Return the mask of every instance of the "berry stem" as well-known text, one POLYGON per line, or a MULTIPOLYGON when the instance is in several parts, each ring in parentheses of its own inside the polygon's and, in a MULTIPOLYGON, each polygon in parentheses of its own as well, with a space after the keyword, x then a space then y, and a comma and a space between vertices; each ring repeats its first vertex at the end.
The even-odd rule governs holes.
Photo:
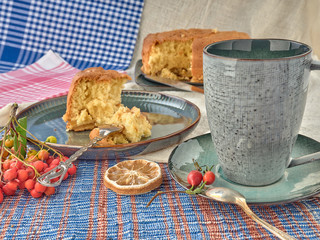
POLYGON ((160 195, 162 194, 169 193, 187 193, 184 191, 180 191, 177 190, 173 191, 158 191, 152 198, 148 203, 146 206, 147 207, 151 206, 150 205, 154 200, 156 198, 160 195))

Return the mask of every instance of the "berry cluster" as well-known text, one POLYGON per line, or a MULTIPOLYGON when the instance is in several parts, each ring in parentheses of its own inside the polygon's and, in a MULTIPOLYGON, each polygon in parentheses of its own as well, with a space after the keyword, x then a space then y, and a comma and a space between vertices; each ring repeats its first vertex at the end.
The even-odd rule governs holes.
POLYGON ((191 195, 195 195, 203 193, 203 188, 204 190, 205 185, 210 185, 214 183, 215 179, 215 174, 210 170, 214 167, 212 165, 211 167, 205 166, 201 167, 193 158, 193 161, 194 165, 197 170, 192 170, 188 173, 187 180, 190 185, 188 190, 182 191, 178 191, 180 190, 174 191, 168 191, 162 192, 164 191, 158 191, 158 193, 154 195, 152 199, 148 202, 147 207, 152 203, 155 198, 162 194, 167 193, 174 193, 172 192, 181 193, 186 193, 191 195), (205 169, 202 168, 205 167, 205 169))
MULTIPOLYGON (((2 177, 0 183, 0 204, 3 200, 3 194, 10 196, 15 194, 18 189, 22 190, 26 188, 34 198, 40 197, 44 194, 47 195, 51 195, 55 193, 55 187, 47 187, 42 185, 36 181, 37 177, 49 171, 59 165, 60 161, 64 161, 68 159, 67 157, 60 155, 54 156, 49 154, 47 150, 42 149, 41 151, 30 150, 25 160, 23 162, 18 158, 14 157, 9 157, 3 161, 1 165, 2 177)), ((71 164, 71 165, 63 179, 64 181, 70 175, 74 175, 77 169, 75 165, 71 164)), ((60 179, 58 178, 52 180, 52 182, 58 181, 60 179)), ((7 154, 11 156, 13 155, 7 154)))
MULTIPOLYGON (((53 136, 49 136, 45 142, 41 142, 29 132, 27 130, 27 118, 25 117, 16 120, 16 112, 18 108, 18 104, 12 104, 8 123, 4 128, 0 129, 0 133, 2 137, 0 140, 0 203, 2 203, 4 195, 14 195, 18 189, 27 189, 33 197, 37 198, 43 195, 51 195, 55 193, 55 187, 46 187, 37 182, 37 178, 43 174, 51 170, 60 164, 60 161, 66 161, 68 158, 64 156, 59 152, 47 145, 46 142, 52 143, 56 143, 57 139, 53 136), (27 132, 32 137, 28 139, 41 150, 27 150, 27 132), (54 154, 51 155, 47 150, 47 149, 54 154)), ((63 180, 76 173, 76 166, 71 164, 63 180)), ((58 181, 60 179, 58 178, 52 180, 52 182, 58 181)))

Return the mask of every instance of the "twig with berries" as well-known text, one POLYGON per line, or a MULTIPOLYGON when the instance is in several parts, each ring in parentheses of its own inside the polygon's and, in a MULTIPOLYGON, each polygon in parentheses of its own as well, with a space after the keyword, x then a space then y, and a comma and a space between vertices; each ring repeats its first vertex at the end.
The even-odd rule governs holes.
MULTIPOLYGON (((5 127, 0 130, 2 137, 0 140, 0 204, 3 200, 4 195, 14 195, 18 189, 27 189, 33 197, 39 197, 43 195, 51 195, 55 193, 55 187, 46 187, 37 182, 37 178, 43 174, 59 165, 60 161, 64 161, 68 159, 60 152, 49 146, 46 142, 56 143, 57 139, 53 136, 48 137, 45 142, 41 142, 27 130, 27 121, 26 116, 17 120, 16 115, 18 104, 14 103, 11 108, 9 120, 5 127), (27 149, 27 141, 31 142, 41 150, 27 149), (32 137, 27 139, 27 132, 32 137), (49 153, 50 150, 52 154, 49 153)), ((76 166, 72 164, 68 170, 63 180, 67 178, 68 176, 76 173, 76 166)), ((60 179, 55 179, 51 181, 56 181, 60 179)))
POLYGON ((184 191, 160 191, 156 194, 153 197, 148 203, 146 207, 150 206, 154 199, 158 197, 159 195, 169 193, 185 193, 190 195, 194 195, 201 194, 203 190, 203 188, 207 185, 213 184, 215 180, 215 174, 211 171, 213 167, 213 165, 209 168, 208 166, 204 166, 202 167, 193 159, 194 166, 198 170, 194 170, 190 171, 187 177, 187 180, 191 187, 188 189, 184 191), (203 167, 205 167, 204 171, 203 167))

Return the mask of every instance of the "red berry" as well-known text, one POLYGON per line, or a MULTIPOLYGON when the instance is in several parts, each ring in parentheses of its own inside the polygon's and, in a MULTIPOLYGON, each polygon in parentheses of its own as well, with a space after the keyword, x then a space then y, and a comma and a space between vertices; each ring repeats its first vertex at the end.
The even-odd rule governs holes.
POLYGON ((26 181, 29 177, 28 171, 23 169, 19 169, 17 173, 17 179, 21 182, 22 182, 26 181))
POLYGON ((54 165, 52 166, 50 166, 45 169, 44 168, 44 173, 45 173, 51 170, 55 167, 57 166, 54 165))
POLYGON ((51 163, 54 159, 54 158, 51 154, 46 161, 46 162, 49 166, 51 163))
POLYGON ((46 150, 43 149, 39 151, 38 154, 38 158, 41 160, 47 160, 49 157, 49 152, 46 150))
POLYGON ((4 202, 3 201, 3 193, 1 189, 0 190, 0 203, 4 202))
POLYGON ((34 188, 36 181, 32 179, 29 179, 25 181, 25 188, 29 189, 27 190, 32 190, 34 188))
POLYGON ((17 192, 13 190, 8 187, 7 184, 3 186, 2 189, 5 195, 9 196, 14 195, 15 195, 15 192, 17 192))
POLYGON ((61 177, 55 177, 57 178, 51 179, 51 183, 57 182, 60 178, 61 177))
POLYGON ((18 169, 22 168, 24 165, 22 162, 16 159, 14 159, 11 161, 10 168, 12 168, 16 167, 18 169))
POLYGON ((192 186, 196 186, 200 185, 200 184, 202 181, 203 176, 202 176, 201 172, 196 170, 193 170, 188 174, 187 179, 188 183, 192 186))
POLYGON ((47 168, 48 168, 48 164, 46 163, 44 163, 44 165, 43 170, 47 168))
POLYGON ((10 181, 16 178, 17 176, 17 172, 15 168, 11 168, 13 169, 9 169, 4 172, 3 176, 3 180, 6 181, 10 181))
POLYGON ((203 181, 207 183, 205 184, 208 185, 212 184, 215 180, 215 175, 212 171, 209 171, 205 172, 205 173, 203 177, 203 181))
POLYGON ((34 189, 33 188, 30 192, 31 196, 35 198, 38 198, 42 196, 42 192, 38 192, 34 189))
MULTIPOLYGON (((7 150, 3 150, 2 157, 2 159, 6 159, 9 155, 9 152, 7 150)), ((2 147, 0 147, 0 151, 2 151, 2 147)))
POLYGON ((8 170, 10 168, 11 160, 8 159, 6 160, 2 163, 2 167, 3 171, 8 170))
POLYGON ((14 139, 13 138, 9 138, 5 140, 5 147, 10 148, 12 148, 14 144, 14 139))
POLYGON ((17 182, 13 180, 11 181, 10 181, 7 183, 6 183, 4 187, 6 186, 8 188, 15 192, 16 190, 17 192, 18 186, 18 182, 17 182))
POLYGON ((33 179, 35 176, 35 172, 33 168, 31 167, 27 167, 26 170, 28 173, 29 179, 33 179))
POLYGON ((58 158, 56 158, 50 163, 50 167, 52 165, 57 165, 55 166, 59 165, 60 161, 58 158))
POLYGON ((36 182, 34 186, 34 190, 40 193, 43 193, 46 189, 47 187, 43 185, 42 185, 38 182, 36 182))
POLYGON ((31 156, 27 156, 29 157, 25 160, 30 163, 31 162, 33 162, 39 160, 37 156, 33 155, 29 155, 31 156))
POLYGON ((68 171, 69 175, 74 175, 76 173, 77 169, 75 165, 73 164, 72 163, 71 167, 69 167, 68 171))
POLYGON ((55 192, 55 187, 47 187, 47 188, 44 193, 48 196, 53 195, 55 192))
POLYGON ((22 189, 20 190, 25 189, 25 181, 21 182, 19 180, 18 185, 19 189, 22 189))
POLYGON ((66 180, 68 177, 69 176, 68 172, 66 172, 63 178, 63 180, 66 180))
POLYGON ((39 161, 35 161, 33 164, 33 165, 36 169, 39 173, 40 172, 44 169, 44 163, 42 161, 38 160, 39 161))

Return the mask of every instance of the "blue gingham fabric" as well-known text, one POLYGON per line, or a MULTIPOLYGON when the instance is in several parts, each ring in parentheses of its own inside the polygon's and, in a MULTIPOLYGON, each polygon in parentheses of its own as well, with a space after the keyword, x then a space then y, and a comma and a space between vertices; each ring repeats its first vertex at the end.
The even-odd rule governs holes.
POLYGON ((0 72, 5 72, 26 66, 32 64, 49 50, 53 50, 57 53, 75 68, 82 69, 95 66, 101 66, 107 69, 123 70, 127 69, 130 63, 134 50, 144 3, 143 0, 52 0, 0 0, 0 72))

